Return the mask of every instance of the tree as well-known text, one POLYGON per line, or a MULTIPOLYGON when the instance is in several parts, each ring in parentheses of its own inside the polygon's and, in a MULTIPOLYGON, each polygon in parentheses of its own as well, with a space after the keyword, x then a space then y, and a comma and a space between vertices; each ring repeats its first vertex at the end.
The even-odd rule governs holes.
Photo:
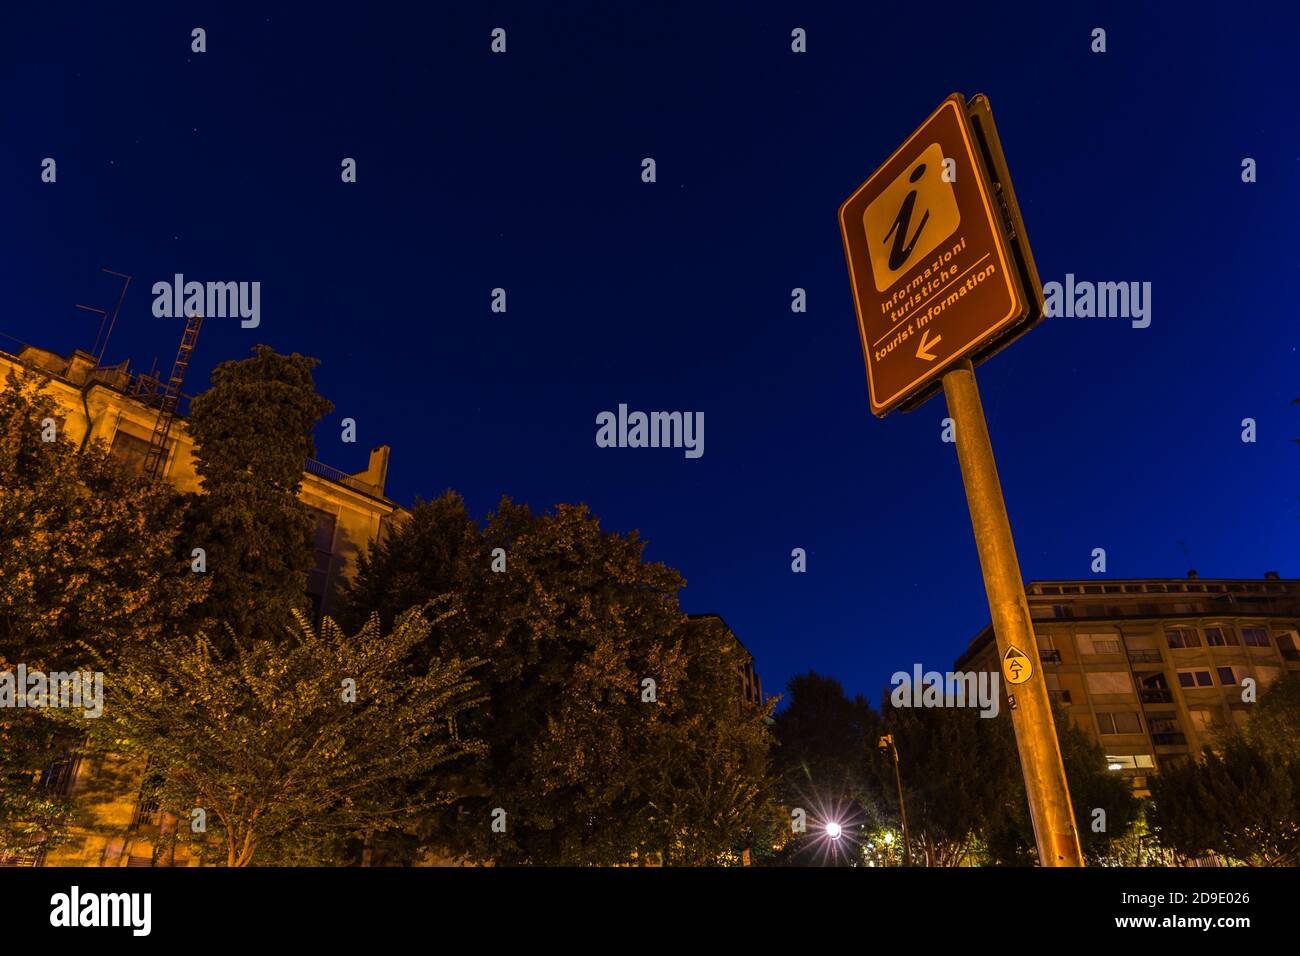
POLYGON ((259 344, 252 358, 221 363, 213 372, 210 389, 192 400, 189 427, 203 493, 192 502, 193 517, 187 541, 204 549, 212 588, 197 624, 210 632, 212 621, 223 620, 241 635, 277 636, 294 610, 305 607, 308 574, 313 560, 311 513, 298 499, 305 460, 314 456, 313 427, 333 406, 317 394, 311 373, 318 361, 295 353, 287 357, 259 344))
POLYGON ((632 791, 644 804, 646 839, 637 852, 642 857, 658 854, 666 865, 703 865, 739 862, 744 851, 770 846, 785 824, 776 803, 770 768, 772 738, 765 722, 775 702, 761 705, 742 697, 739 674, 747 655, 719 617, 703 617, 686 621, 682 643, 685 678, 679 685, 658 686, 656 706, 641 702, 645 746, 640 749, 639 769, 632 791))
POLYGON ((86 644, 109 656, 130 643, 150 643, 204 594, 205 586, 179 554, 181 500, 166 487, 129 475, 97 441, 80 448, 66 437, 62 415, 36 375, 11 376, 0 394, 0 540, 7 542, 0 552, 0 654, 12 661, 58 664, 70 669, 84 662, 86 644))
MULTIPOLYGON (((127 474, 97 441, 81 446, 67 438, 64 417, 38 374, 10 375, 0 393, 0 564, 0 671, 13 671, 20 662, 31 672, 83 670, 92 651, 108 662, 131 646, 152 644, 202 598, 207 586, 177 553, 182 514, 179 498, 170 489, 127 474)), ((5 708, 0 709, 0 852, 59 842, 69 808, 67 801, 41 784, 43 771, 63 756, 85 727, 66 728, 43 709, 5 708)))
POLYGON ((1300 763, 1300 676, 1290 670, 1281 675, 1261 693, 1257 702, 1251 709, 1244 730, 1245 739, 1253 747, 1286 763, 1300 763))
POLYGON ((1214 746, 1205 748, 1201 761, 1163 769, 1152 783, 1153 801, 1152 823, 1163 845, 1191 858, 1214 852, 1252 866, 1296 865, 1300 860, 1300 764, 1295 735, 1300 724, 1300 680, 1288 673, 1273 683, 1251 709, 1245 727, 1223 733, 1214 746))
MULTIPOLYGON (((788 810, 803 809, 814 829, 803 837, 791 834, 782 859, 792 862, 853 862, 847 854, 829 854, 817 837, 816 829, 832 818, 841 823, 877 824, 883 818, 879 807, 885 802, 875 766, 881 720, 862 695, 849 699, 838 681, 811 671, 791 678, 787 684, 787 706, 776 715, 773 730, 779 744, 774 752, 780 799, 788 810)), ((894 794, 892 775, 887 793, 894 794)))
POLYGON ((298 861, 332 851, 343 840, 409 826, 451 794, 407 789, 404 784, 427 777, 432 769, 479 747, 459 733, 457 719, 483 700, 470 676, 473 659, 432 659, 421 676, 411 677, 407 656, 446 615, 429 622, 418 610, 403 616, 390 633, 383 633, 375 616, 353 637, 348 637, 327 617, 317 630, 300 611, 283 639, 248 638, 230 631, 221 649, 204 637, 166 639, 156 650, 126 656, 114 673, 105 707, 91 740, 103 749, 147 756, 160 807, 181 821, 178 839, 205 842, 204 836, 190 837, 196 810, 202 810, 211 837, 219 838, 226 865, 243 867, 261 859, 298 861))
POLYGON ((465 604, 474 626, 468 635, 477 654, 490 661, 490 718, 481 728, 489 751, 475 773, 482 795, 468 794, 457 841, 469 854, 501 863, 608 864, 627 862, 649 836, 640 826, 640 798, 635 789, 638 751, 645 746, 646 705, 640 703, 644 678, 656 680, 660 700, 684 684, 685 664, 679 634, 684 618, 676 602, 682 578, 663 565, 644 563, 640 538, 606 533, 583 506, 560 505, 551 513, 537 515, 505 498, 483 531, 465 604), (506 572, 491 572, 491 552, 498 547, 506 553, 506 572), (505 833, 493 832, 488 823, 497 808, 507 813, 505 833))
POLYGON ((474 569, 470 566, 479 555, 478 528, 467 512, 460 496, 449 490, 433 501, 416 500, 407 519, 396 525, 391 532, 358 557, 355 578, 344 582, 339 591, 336 618, 345 629, 358 628, 373 613, 379 613, 382 627, 390 627, 400 614, 433 598, 462 591, 474 569))
POLYGON ((866 796, 871 775, 867 767, 868 760, 874 759, 880 719, 861 694, 850 700, 837 680, 810 672, 790 678, 787 687, 788 705, 775 716, 774 731, 779 744, 776 754, 776 763, 783 780, 783 796, 788 800, 803 797, 809 791, 829 799, 861 799, 866 796))
POLYGON ((1162 844, 1188 857, 1199 857, 1214 852, 1252 866, 1290 866, 1300 862, 1300 766, 1253 747, 1243 735, 1234 734, 1227 738, 1218 752, 1207 747, 1201 761, 1165 770, 1153 780, 1153 823, 1162 844))
POLYGON ((753 839, 769 815, 764 774, 768 736, 761 712, 741 711, 736 656, 713 630, 688 620, 677 603, 683 580, 672 569, 645 561, 639 536, 606 533, 584 506, 562 505, 540 515, 505 498, 481 529, 469 519, 459 498, 451 494, 417 509, 384 543, 371 551, 342 603, 345 616, 385 615, 444 594, 457 615, 429 633, 429 654, 470 653, 487 661, 481 674, 490 704, 465 723, 465 731, 485 741, 485 755, 439 769, 440 784, 461 794, 456 806, 432 820, 428 843, 465 858, 504 864, 618 864, 652 855, 671 863, 694 859, 725 860, 753 839))
MULTIPOLYGON (((51 765, 60 753, 62 738, 58 725, 39 711, 5 709, 0 717, 0 856, 10 853, 30 851, 39 846, 53 847, 66 837, 66 820, 71 808, 67 798, 42 785, 42 769, 51 765)), ((0 658, 0 671, 6 669, 6 662, 0 658)))
MULTIPOLYGON (((996 718, 984 718, 972 707, 943 706, 939 707, 885 707, 884 732, 892 734, 900 757, 900 769, 914 861, 933 866, 958 866, 977 856, 987 835, 999 827, 1011 815, 1024 812, 1023 794, 1017 791, 1018 770, 1009 725, 996 718)), ((876 763, 880 788, 894 787, 893 764, 882 759, 876 763)))

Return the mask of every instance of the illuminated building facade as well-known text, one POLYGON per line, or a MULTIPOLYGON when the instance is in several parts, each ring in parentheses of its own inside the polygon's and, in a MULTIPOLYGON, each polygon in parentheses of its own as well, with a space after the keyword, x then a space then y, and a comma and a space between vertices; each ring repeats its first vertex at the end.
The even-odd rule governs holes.
MULTIPOLYGON (((1271 571, 1261 579, 1201 579, 1192 571, 1186 579, 1035 581, 1025 587, 1048 692, 1073 722, 1101 744, 1111 769, 1129 779, 1137 796, 1149 795, 1147 778, 1163 768, 1191 759, 1213 743, 1216 730, 1246 720, 1253 684, 1256 694, 1286 671, 1300 672, 1300 580, 1283 579, 1271 571)), ((1000 670, 992 627, 985 627, 956 662, 957 670, 1000 670)))

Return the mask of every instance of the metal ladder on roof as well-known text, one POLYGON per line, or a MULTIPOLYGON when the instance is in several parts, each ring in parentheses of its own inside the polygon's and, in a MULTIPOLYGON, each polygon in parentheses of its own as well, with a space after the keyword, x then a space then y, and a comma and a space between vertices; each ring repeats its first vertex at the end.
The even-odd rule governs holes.
POLYGON ((167 457, 167 443, 181 395, 181 389, 197 340, 203 319, 201 315, 188 316, 170 377, 167 381, 157 383, 154 396, 158 401, 158 413, 142 473, 151 480, 156 479, 167 457))

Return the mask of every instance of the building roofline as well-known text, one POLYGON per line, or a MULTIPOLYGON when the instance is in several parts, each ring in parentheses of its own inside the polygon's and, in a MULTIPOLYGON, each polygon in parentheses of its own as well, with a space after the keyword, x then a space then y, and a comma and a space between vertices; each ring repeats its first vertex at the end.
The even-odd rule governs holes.
MULTIPOLYGON (((101 378, 92 378, 80 385, 63 374, 23 360, 21 356, 0 348, 0 358, 8 359, 24 368, 89 395, 96 388, 103 388, 116 395, 120 396, 146 412, 156 413, 157 409, 153 408, 139 396, 117 387, 101 378)), ((309 470, 304 462, 303 470, 304 478, 309 476, 333 486, 345 489, 360 497, 389 506, 395 510, 403 508, 398 502, 383 495, 364 490, 351 482, 309 470)), ((356 476, 313 459, 307 459, 327 469, 356 480, 356 476)), ((24 347, 64 358, 61 354, 52 350, 24 343, 24 347)), ((178 410, 175 417, 183 423, 188 422, 188 416, 178 410)), ((106 366, 102 368, 122 369, 130 363, 126 360, 118 366, 106 366)), ((194 396, 181 392, 183 398, 190 399, 194 396)))
MULTIPOLYGON (((1035 586, 1048 585, 1076 585, 1085 586, 1157 583, 1162 584, 1285 584, 1300 585, 1300 579, 1275 577, 1241 578, 1204 578, 1196 577, 1072 579, 1033 579, 1025 583, 1026 593, 1035 586)), ((1165 614, 1127 616, 1106 614, 1099 617, 1080 616, 1059 620, 1081 621, 1113 619, 1119 617, 1132 621, 1143 619, 1167 619, 1176 617, 1195 618, 1223 616, 1228 617, 1294 617, 1292 613, 1276 614, 1254 610, 1243 610, 1235 614, 1216 612, 1189 612, 1181 615, 1165 614)), ((953 666, 960 668, 986 646, 993 635, 993 627, 991 622, 977 632, 953 666)), ((1107 592, 1067 595, 1035 595, 1035 597, 1061 598, 1076 597, 1083 598, 1107 596, 1107 592)), ((1146 592, 1160 594, 1185 594, 1189 592, 1146 592)), ((1199 595, 1205 592, 1190 592, 1199 595)))
POLYGON ((694 621, 708 619, 715 619, 720 622, 725 629, 749 656, 753 660, 753 654, 736 633, 720 614, 715 612, 702 612, 687 615, 688 620, 694 621))

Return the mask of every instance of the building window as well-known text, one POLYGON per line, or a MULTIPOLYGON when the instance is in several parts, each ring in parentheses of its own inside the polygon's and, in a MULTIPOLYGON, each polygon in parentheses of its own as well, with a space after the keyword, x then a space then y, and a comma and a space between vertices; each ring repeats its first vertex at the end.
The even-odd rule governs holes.
POLYGON ((1117 755, 1107 754, 1106 758, 1109 769, 1117 771, 1130 770, 1139 768, 1146 769, 1154 768, 1154 761, 1152 756, 1148 754, 1126 755, 1117 755))
POLYGON ((1129 694, 1134 693, 1130 676, 1127 672, 1090 672, 1086 675, 1089 691, 1093 694, 1129 694))
POLYGON ((1135 712, 1104 712, 1096 714, 1101 735, 1128 734, 1142 733, 1139 715, 1135 712))
POLYGON ((324 597, 328 590, 337 520, 335 515, 322 510, 313 508, 315 523, 313 537, 315 564, 308 577, 308 593, 312 598, 313 610, 317 619, 319 619, 324 597))
POLYGON ((1266 647, 1270 646, 1267 632, 1264 628, 1250 627, 1242 628, 1242 634, 1245 645, 1252 646, 1266 647))
MULTIPOLYGON (((110 455, 120 463, 125 470, 132 474, 139 475, 143 474, 148 452, 152 440, 136 437, 119 428, 115 433, 110 450, 110 455)), ((170 441, 167 446, 169 451, 171 447, 170 441)))
POLYGON ((1097 634, 1078 634, 1079 649, 1082 654, 1120 654, 1120 643, 1115 634, 1111 633, 1101 633, 1097 634))
POLYGON ((1206 627, 1205 632, 1207 646, 1213 647, 1236 646, 1238 642, 1235 635, 1230 628, 1218 627, 1206 627))
POLYGON ((1179 670, 1178 674, 1180 686, 1184 688, 1205 687, 1214 686, 1209 670, 1179 670))
POLYGON ((1073 618, 1073 611, 1071 607, 1067 605, 1053 605, 1053 610, 1055 618, 1073 618))
POLYGON ((1221 683, 1225 686, 1236 686, 1239 682, 1232 666, 1225 666, 1216 668, 1221 683))
POLYGON ((1200 643, 1199 637, 1194 630, 1181 628, 1166 629, 1166 639, 1169 647, 1173 649, 1199 647, 1200 643))

